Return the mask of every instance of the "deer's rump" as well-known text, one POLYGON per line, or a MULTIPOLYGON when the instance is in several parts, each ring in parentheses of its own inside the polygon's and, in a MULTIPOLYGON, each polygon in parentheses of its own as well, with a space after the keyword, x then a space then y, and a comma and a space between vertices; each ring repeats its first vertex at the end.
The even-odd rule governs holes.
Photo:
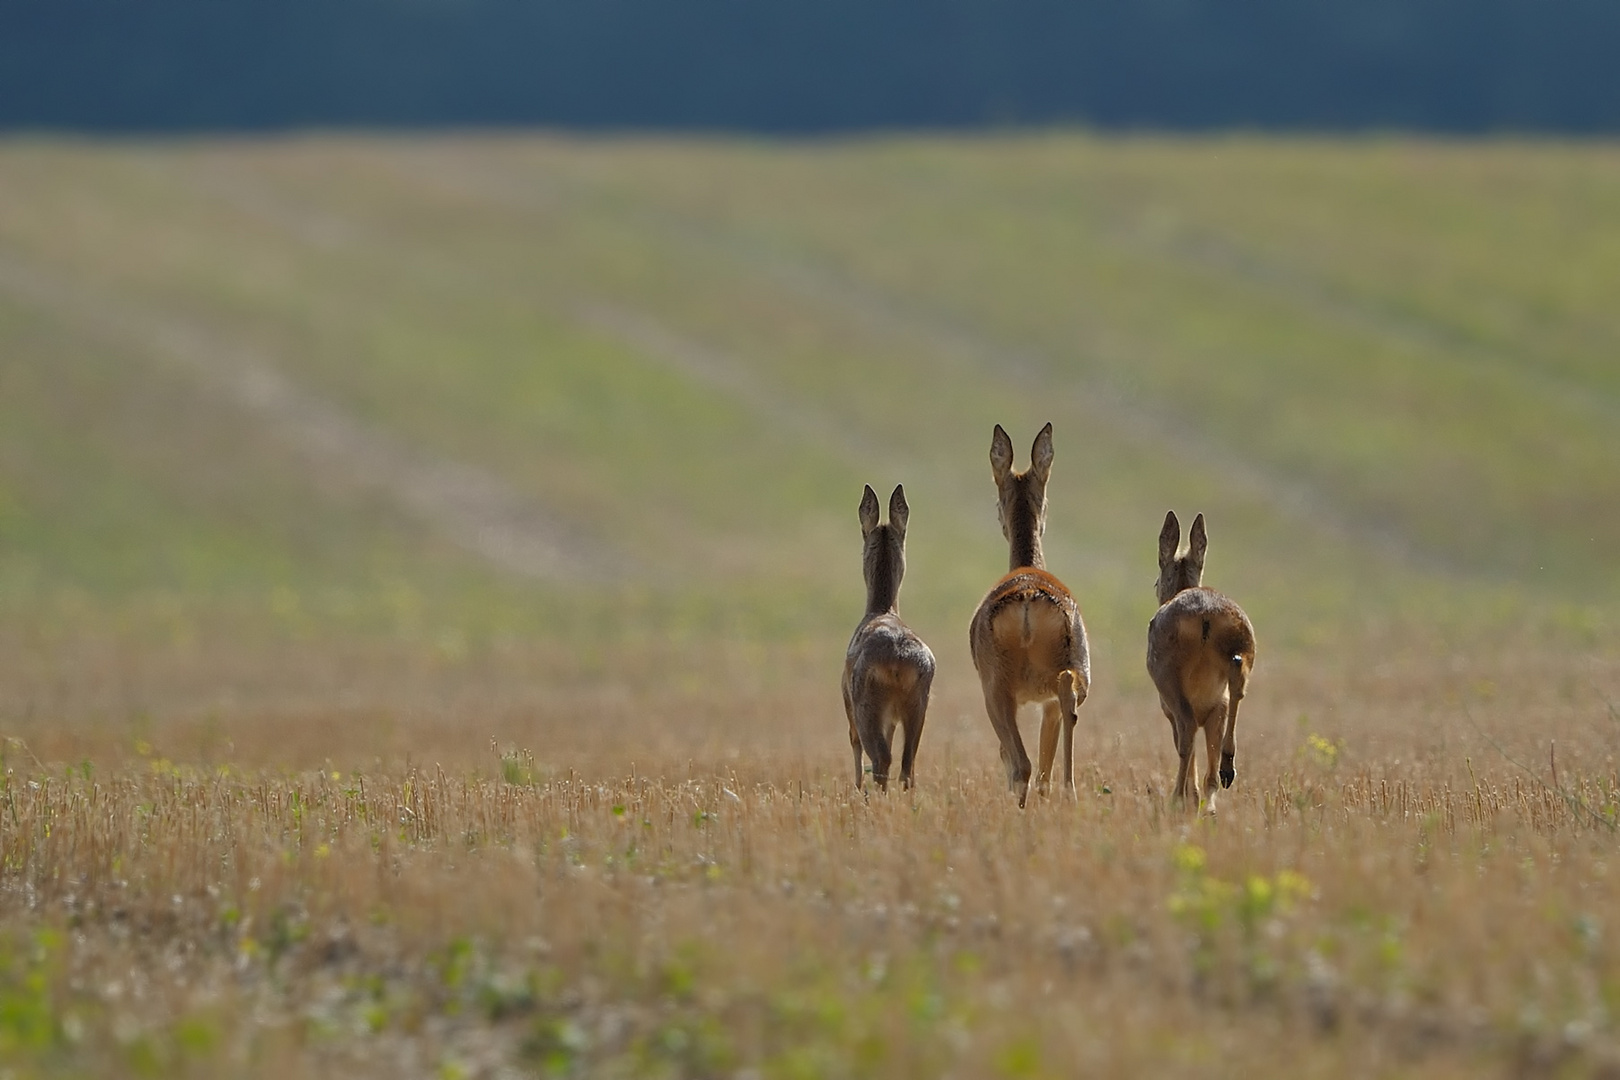
POLYGON ((1175 689, 1190 702, 1214 700, 1225 695, 1233 667, 1254 656, 1255 636, 1247 616, 1234 602, 1210 589, 1192 588, 1179 593, 1158 610, 1148 628, 1148 671, 1162 693, 1175 689))
POLYGON ((886 613, 862 624, 852 637, 846 656, 845 685, 893 686, 902 689, 912 688, 924 675, 932 673, 935 663, 932 653, 916 634, 896 616, 886 613))
POLYGON ((1017 687, 1022 700, 1037 700, 1055 694, 1054 677, 1061 671, 1075 671, 1082 686, 1089 685, 1089 658, 1084 628, 1078 608, 1069 592, 1051 573, 1027 567, 1008 574, 985 596, 970 626, 970 643, 976 667, 985 675, 986 665, 993 665, 1000 680, 1017 687))

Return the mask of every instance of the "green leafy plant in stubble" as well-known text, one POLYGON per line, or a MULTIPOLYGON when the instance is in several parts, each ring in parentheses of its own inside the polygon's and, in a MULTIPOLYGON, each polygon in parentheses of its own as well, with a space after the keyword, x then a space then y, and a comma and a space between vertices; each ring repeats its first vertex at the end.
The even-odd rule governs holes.
POLYGON ((52 982, 59 963, 60 939, 54 932, 41 930, 30 939, 0 938, 0 1061, 33 1061, 43 1063, 66 1048, 71 1039, 71 1028, 57 1012, 52 993, 52 982))
POLYGON ((590 1046, 589 1038, 577 1022, 565 1017, 548 1016, 533 1025, 519 1045, 519 1060, 537 1067, 545 1077, 566 1077, 578 1074, 582 1060, 590 1046))
POLYGON ((526 748, 512 747, 498 750, 502 778, 505 783, 516 786, 531 787, 537 782, 538 774, 534 753, 526 748))
MULTIPOLYGON (((963 977, 978 974, 980 961, 974 954, 885 954, 869 957, 854 970, 821 960, 802 962, 780 989, 768 994, 765 1024, 768 1052, 760 1070, 767 1077, 789 1080, 830 1075, 877 1077, 900 1075, 939 1075, 971 1041, 971 1032, 980 1016, 971 999, 978 980, 963 977)), ((1022 1042, 1014 1040, 996 1057, 995 1068, 1004 1075, 1033 1075, 1020 1068, 1029 1056, 1022 1042)))
POLYGON ((1337 767, 1343 746, 1342 741, 1328 739, 1313 732, 1307 737, 1300 750, 1301 755, 1313 765, 1325 771, 1331 771, 1337 767))
MULTIPOLYGON (((924 955, 845 957, 838 960, 804 958, 762 983, 738 970, 709 943, 688 941, 651 962, 626 963, 608 977, 608 1005, 559 984, 534 985, 533 1016, 518 1046, 518 1059, 544 1076, 626 1075, 679 1078, 738 1074, 739 1070, 771 1080, 797 1080, 830 1076, 871 1077, 940 1075, 951 1054, 967 1046, 973 1014, 965 997, 959 969, 948 960, 924 955)), ((1025 1068, 1031 1049, 1016 1041, 1004 1047, 1002 1075, 1045 1075, 1025 1068)))
POLYGON ((1273 875, 1251 874, 1238 881, 1228 881, 1211 873, 1205 851, 1194 844, 1178 843, 1171 855, 1177 882, 1165 904, 1169 914, 1189 933, 1188 944, 1194 975, 1202 980, 1226 981, 1236 976, 1237 988, 1250 997, 1271 991, 1283 973, 1287 935, 1285 922, 1313 892, 1310 881, 1296 871, 1284 869, 1273 875))
POLYGON ((638 1074, 650 1077, 695 1077, 723 1075, 733 1070, 737 1057, 729 1033, 719 1017, 684 1011, 658 1024, 651 1032, 635 1040, 630 1055, 638 1074))
POLYGON ((184 1011, 156 1025, 121 1032, 108 1024, 100 1002, 71 987, 68 973, 65 938, 54 930, 40 929, 28 935, 0 934, 0 1074, 10 1077, 50 1076, 100 1071, 112 1075, 163 1076, 209 1075, 217 1069, 225 1031, 220 1018, 207 1011, 184 1011))
POLYGON ((1295 753, 1296 767, 1279 774, 1275 789, 1262 793, 1262 805, 1267 821, 1273 824, 1291 814, 1305 821, 1311 811, 1317 811, 1317 820, 1326 804, 1331 787, 1331 780, 1340 767, 1345 746, 1342 740, 1331 739, 1310 730, 1309 716, 1301 715, 1296 723, 1302 739, 1295 753))
POLYGON ((1409 991, 1412 975, 1407 955, 1405 923, 1395 916, 1360 903, 1353 904, 1333 918, 1319 923, 1308 961, 1319 983, 1330 986, 1341 981, 1387 996, 1401 997, 1409 991))

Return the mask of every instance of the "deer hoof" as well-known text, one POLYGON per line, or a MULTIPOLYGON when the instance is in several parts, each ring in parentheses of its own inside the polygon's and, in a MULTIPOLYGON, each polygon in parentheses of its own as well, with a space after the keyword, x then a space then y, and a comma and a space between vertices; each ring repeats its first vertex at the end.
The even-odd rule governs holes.
POLYGON ((1235 772, 1232 755, 1223 755, 1219 772, 1220 779, 1222 787, 1230 788, 1235 778, 1235 772))

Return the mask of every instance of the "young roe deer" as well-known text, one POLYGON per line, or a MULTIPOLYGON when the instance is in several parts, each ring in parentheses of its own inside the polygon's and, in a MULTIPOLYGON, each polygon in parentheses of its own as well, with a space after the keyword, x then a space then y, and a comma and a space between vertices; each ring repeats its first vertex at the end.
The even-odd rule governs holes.
POLYGON ((1065 786, 1073 790, 1073 737, 1078 708, 1088 695, 1090 674, 1088 644, 1079 608, 1069 590, 1045 568, 1041 541, 1046 519, 1046 489, 1053 459, 1052 426, 1048 422, 1034 440, 1029 471, 1013 473, 1013 446, 1002 426, 995 425, 990 456, 1002 531, 1009 544, 1009 572, 992 588, 977 609, 969 628, 971 653, 980 678, 987 712, 1001 746, 1000 752, 1010 787, 1017 793, 1020 807, 1025 805, 1032 768, 1017 725, 1017 710, 1021 704, 1036 702, 1043 704, 1038 791, 1046 791, 1062 726, 1065 786))
POLYGON ((905 540, 909 511, 902 486, 895 487, 889 503, 889 524, 880 526, 878 496, 868 484, 858 509, 863 536, 863 573, 867 589, 866 610, 849 643, 842 682, 843 701, 849 721, 857 788, 863 790, 862 750, 871 761, 874 781, 880 790, 886 790, 891 759, 891 739, 897 724, 905 729, 901 761, 901 784, 907 789, 913 786, 913 769, 925 719, 936 660, 927 646, 900 618, 895 607, 905 568, 905 540))
POLYGON ((1175 797, 1178 801, 1199 800, 1199 790, 1192 775, 1195 737, 1200 726, 1205 729, 1208 769, 1202 786, 1208 810, 1214 811, 1217 745, 1220 749, 1219 782, 1226 788, 1234 782, 1235 723, 1256 657, 1255 635, 1249 618, 1233 600, 1201 585, 1207 539, 1203 515, 1198 513, 1190 530, 1188 551, 1178 556, 1180 525, 1173 511, 1167 514, 1159 539, 1157 597, 1161 605, 1148 628, 1147 669, 1159 692, 1162 710, 1171 723, 1179 760, 1175 797))

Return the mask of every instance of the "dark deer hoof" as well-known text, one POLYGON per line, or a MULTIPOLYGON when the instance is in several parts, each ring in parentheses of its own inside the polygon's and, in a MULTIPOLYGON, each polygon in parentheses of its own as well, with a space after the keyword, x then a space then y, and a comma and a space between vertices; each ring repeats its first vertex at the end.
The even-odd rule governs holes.
POLYGON ((1220 781, 1223 788, 1229 788, 1235 780, 1235 770, 1233 764, 1233 759, 1231 755, 1223 755, 1219 775, 1220 781))

